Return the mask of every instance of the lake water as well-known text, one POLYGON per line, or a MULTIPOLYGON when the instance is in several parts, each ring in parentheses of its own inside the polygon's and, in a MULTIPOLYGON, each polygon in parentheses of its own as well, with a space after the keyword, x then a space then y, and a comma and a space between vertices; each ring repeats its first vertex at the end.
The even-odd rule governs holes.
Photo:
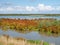
POLYGON ((19 32, 8 30, 10 31, 4 31, 0 30, 0 35, 6 34, 7 35, 14 37, 20 37, 30 40, 42 40, 49 43, 55 43, 56 45, 60 45, 60 37, 58 37, 48 36, 50 37, 42 35, 37 32, 24 33, 17 33, 19 32))
POLYGON ((60 18, 60 16, 0 16, 0 18, 12 18, 12 19, 14 18, 18 19, 16 18, 25 19, 34 19, 37 18, 35 19, 44 18, 55 18, 59 20, 60 18))
MULTIPOLYGON (((56 45, 60 45, 60 36, 58 37, 48 36, 50 37, 42 35, 37 32, 33 32, 25 33, 19 33, 15 31, 12 31, 8 30, 10 31, 5 31, 5 32, 0 29, 0 35, 5 34, 6 34, 13 37, 23 37, 30 40, 43 40, 50 43, 55 43, 56 45)), ((60 18, 60 16, 0 16, 0 18, 14 18, 27 19, 33 19, 38 18, 36 19, 41 18, 55 18, 59 20, 60 18)))

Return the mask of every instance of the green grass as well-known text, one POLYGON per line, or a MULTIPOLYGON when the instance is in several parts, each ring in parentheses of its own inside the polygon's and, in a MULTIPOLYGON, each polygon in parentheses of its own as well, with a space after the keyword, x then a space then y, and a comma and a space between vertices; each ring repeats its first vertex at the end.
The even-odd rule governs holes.
POLYGON ((45 42, 44 41, 44 45, 49 45, 49 43, 45 42))
MULTIPOLYGON (((40 44, 41 41, 37 40, 27 40, 28 42, 33 43, 40 44)), ((43 45, 49 45, 49 43, 48 42, 44 42, 43 45)))
POLYGON ((9 45, 15 45, 13 43, 9 43, 9 45))
POLYGON ((26 40, 31 43, 36 43, 37 44, 41 42, 38 40, 26 40))
POLYGON ((0 45, 3 45, 2 41, 1 43, 0 41, 0 45))
POLYGON ((31 43, 35 43, 35 41, 33 40, 26 40, 31 43))

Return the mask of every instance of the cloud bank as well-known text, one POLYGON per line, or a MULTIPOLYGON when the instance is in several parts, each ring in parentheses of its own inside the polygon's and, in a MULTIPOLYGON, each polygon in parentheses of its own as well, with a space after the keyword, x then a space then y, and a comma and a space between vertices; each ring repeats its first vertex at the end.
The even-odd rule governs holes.
POLYGON ((0 6, 0 12, 5 12, 3 11, 10 12, 21 11, 19 12, 23 11, 28 12, 39 12, 37 11, 41 12, 44 11, 42 12, 47 11, 60 11, 60 6, 58 6, 54 7, 49 5, 39 4, 36 6, 24 6, 24 7, 19 5, 17 6, 7 6, 5 7, 1 6, 1 3, 0 6))

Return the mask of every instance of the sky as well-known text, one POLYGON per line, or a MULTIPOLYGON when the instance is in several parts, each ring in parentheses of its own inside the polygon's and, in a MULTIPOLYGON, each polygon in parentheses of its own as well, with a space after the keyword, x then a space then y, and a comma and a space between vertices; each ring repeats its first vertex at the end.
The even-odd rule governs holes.
POLYGON ((0 0, 0 14, 60 14, 60 0, 0 0))

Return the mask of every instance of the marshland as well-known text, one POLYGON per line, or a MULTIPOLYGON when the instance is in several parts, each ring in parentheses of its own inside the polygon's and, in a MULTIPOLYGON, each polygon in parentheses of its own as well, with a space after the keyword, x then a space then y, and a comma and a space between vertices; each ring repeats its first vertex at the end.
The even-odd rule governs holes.
POLYGON ((47 43, 44 45, 48 45, 50 43, 54 43, 52 44, 59 45, 60 43, 59 44, 60 40, 60 16, 51 16, 41 15, 43 16, 39 15, 32 15, 26 16, 28 15, 20 16, 22 15, 18 16, 6 16, 8 15, 4 16, 2 16, 4 15, 0 16, 0 35, 5 35, 3 34, 11 36, 13 39, 16 38, 20 37, 19 38, 21 37, 27 40, 29 41, 27 42, 31 41, 29 42, 36 42, 37 39, 39 43, 37 44, 40 44, 39 40, 40 41, 42 42, 42 39, 44 43, 45 42, 47 43))

